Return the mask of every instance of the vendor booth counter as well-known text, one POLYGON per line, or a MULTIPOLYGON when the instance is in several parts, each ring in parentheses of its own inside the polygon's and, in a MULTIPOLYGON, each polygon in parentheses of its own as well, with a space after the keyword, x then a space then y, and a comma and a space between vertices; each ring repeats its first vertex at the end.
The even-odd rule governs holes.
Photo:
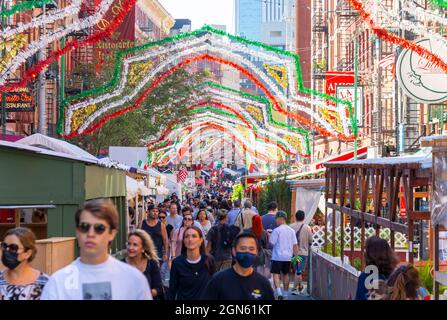
POLYGON ((111 247, 112 254, 125 249, 126 243, 127 218, 126 205, 126 172, 118 169, 101 167, 94 159, 88 159, 22 144, 0 141, 0 240, 7 229, 20 226, 29 228, 35 233, 37 240, 58 237, 74 237, 76 232, 75 219, 75 211, 87 200, 97 198, 111 198, 118 210, 120 221, 119 231, 111 247))
MULTIPOLYGON (((31 264, 32 267, 49 275, 66 266, 72 262, 75 258, 75 237, 59 237, 39 240, 36 243, 37 254, 31 264)), ((5 268, 0 261, 0 270, 6 269, 5 268)), ((0 250, 0 258, 2 253, 0 250)))

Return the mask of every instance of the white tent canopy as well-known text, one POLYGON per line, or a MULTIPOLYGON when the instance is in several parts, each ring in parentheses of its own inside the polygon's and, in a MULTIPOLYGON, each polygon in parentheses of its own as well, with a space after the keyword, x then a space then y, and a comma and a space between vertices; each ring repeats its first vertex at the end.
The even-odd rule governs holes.
POLYGON ((65 141, 53 138, 37 133, 24 138, 17 141, 19 143, 31 146, 37 147, 75 156, 81 158, 91 161, 98 161, 98 159, 94 156, 79 147, 76 146, 65 141))
POLYGON ((241 174, 241 173, 228 168, 225 168, 221 171, 223 172, 230 175, 235 176, 240 176, 241 174))

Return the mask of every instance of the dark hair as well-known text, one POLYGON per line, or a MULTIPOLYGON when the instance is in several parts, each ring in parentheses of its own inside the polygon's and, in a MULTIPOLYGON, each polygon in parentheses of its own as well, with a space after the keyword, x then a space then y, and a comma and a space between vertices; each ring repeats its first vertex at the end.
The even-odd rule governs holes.
POLYGON ((147 208, 147 211, 150 211, 154 209, 158 209, 158 207, 153 204, 149 204, 147 208))
POLYGON ((295 217, 297 221, 303 221, 305 219, 305 215, 304 211, 300 210, 298 210, 297 212, 296 210, 295 217))
POLYGON ((188 206, 184 206, 186 207, 183 207, 181 211, 182 213, 182 214, 187 211, 191 212, 192 214, 192 209, 188 206))
POLYGON ((5 234, 3 237, 2 242, 4 241, 7 236, 11 236, 13 235, 17 237, 20 241, 24 248, 25 253, 28 249, 32 251, 31 255, 28 259, 27 261, 30 262, 35 258, 37 252, 36 245, 36 239, 35 235, 29 228, 21 227, 16 227, 18 228, 9 229, 5 234))
POLYGON ((233 248, 236 248, 240 241, 240 239, 245 238, 250 238, 254 239, 254 240, 257 245, 257 239, 253 232, 245 230, 244 231, 238 234, 235 238, 233 242, 233 248))
POLYGON ((189 214, 188 212, 185 216, 184 214, 181 224, 181 227, 185 227, 184 225, 185 219, 183 219, 187 216, 191 216, 191 217, 194 222, 194 217, 191 211, 189 214))
POLYGON ((388 280, 388 286, 391 286, 390 293, 390 300, 394 300, 417 299, 417 291, 420 286, 420 279, 418 270, 411 264, 403 264, 394 271, 390 276, 388 280))
POLYGON ((206 257, 205 264, 206 269, 207 269, 210 274, 212 273, 213 269, 212 265, 214 260, 213 260, 212 256, 211 256, 206 253, 205 246, 205 240, 202 231, 199 227, 192 225, 184 230, 183 234, 182 245, 181 254, 185 256, 186 258, 187 250, 187 249, 184 243, 186 232, 191 229, 195 230, 199 235, 199 237, 203 240, 200 247, 200 255, 206 257))
POLYGON ((270 202, 267 207, 268 211, 272 211, 278 209, 278 207, 277 203, 273 201, 274 202, 270 202))
POLYGON ((106 198, 97 198, 99 199, 94 199, 86 201, 83 206, 78 209, 75 214, 75 218, 76 226, 78 226, 80 222, 80 218, 83 211, 86 211, 90 213, 94 216, 99 219, 105 220, 109 225, 111 230, 117 230, 119 223, 119 215, 117 210, 115 206, 111 200, 106 198))
POLYGON ((206 209, 199 209, 196 216, 196 220, 199 220, 199 215, 201 212, 205 212, 205 220, 208 220, 208 216, 207 211, 206 209))
POLYGON ((240 208, 241 204, 241 201, 240 200, 236 200, 233 202, 234 206, 235 207, 240 208))
POLYGON ((372 236, 367 239, 365 246, 365 265, 373 265, 377 266, 381 275, 388 277, 393 271, 397 265, 398 261, 393 251, 386 240, 376 236, 372 236))

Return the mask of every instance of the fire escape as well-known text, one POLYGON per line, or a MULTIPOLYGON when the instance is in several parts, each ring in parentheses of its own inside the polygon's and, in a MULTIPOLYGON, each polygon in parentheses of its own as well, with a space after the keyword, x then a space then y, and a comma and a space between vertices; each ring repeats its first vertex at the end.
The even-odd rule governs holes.
MULTIPOLYGON (((66 95, 72 95, 77 94, 84 90, 88 89, 88 83, 86 83, 85 78, 88 73, 95 68, 94 63, 94 49, 93 45, 88 45, 86 46, 82 46, 76 49, 71 53, 71 63, 72 67, 71 70, 67 70, 70 75, 67 79, 66 92, 65 90, 66 95)), ((95 11, 93 0, 87 0, 89 1, 83 2, 79 17, 81 19, 94 15, 95 11)), ((93 31, 94 26, 88 29, 84 29, 70 33, 66 41, 73 40, 80 41, 90 35, 93 31)))
POLYGON ((313 0, 313 6, 312 10, 313 14, 312 19, 312 46, 314 49, 313 70, 312 68, 313 77, 314 81, 321 80, 324 80, 328 65, 328 50, 327 52, 328 44, 327 42, 328 38, 328 26, 327 15, 323 6, 323 0, 313 0))
POLYGON ((358 15, 357 11, 351 7, 349 0, 339 0, 337 4, 336 13, 338 17, 338 24, 337 28, 338 32, 337 41, 338 54, 337 65, 337 71, 353 71, 353 52, 351 52, 352 45, 351 45, 353 37, 351 30, 352 25, 358 15))

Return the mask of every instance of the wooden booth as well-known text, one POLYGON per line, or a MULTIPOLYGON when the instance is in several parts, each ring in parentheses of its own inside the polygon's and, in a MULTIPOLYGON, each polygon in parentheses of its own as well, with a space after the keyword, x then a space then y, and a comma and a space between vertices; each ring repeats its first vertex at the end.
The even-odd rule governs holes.
MULTIPOLYGON (((430 213, 427 207, 422 206, 420 200, 425 199, 428 203, 429 193, 428 188, 431 183, 431 156, 406 157, 371 159, 341 162, 326 163, 326 179, 325 183, 326 199, 325 221, 327 230, 327 224, 328 208, 333 210, 332 219, 332 255, 335 256, 336 248, 335 230, 336 226, 336 213, 340 213, 340 221, 343 226, 349 221, 351 233, 350 253, 345 251, 345 246, 343 233, 345 228, 340 228, 340 251, 342 255, 346 252, 350 258, 352 265, 354 254, 354 234, 353 221, 359 221, 361 225, 361 267, 364 268, 365 223, 372 224, 378 236, 381 228, 390 228, 390 246, 395 249, 395 233, 399 232, 407 236, 408 244, 408 259, 409 263, 414 263, 414 243, 416 230, 415 225, 421 221, 430 219, 430 213), (382 208, 386 208, 385 212, 382 208)), ((327 231, 325 235, 325 246, 327 246, 327 231)))

